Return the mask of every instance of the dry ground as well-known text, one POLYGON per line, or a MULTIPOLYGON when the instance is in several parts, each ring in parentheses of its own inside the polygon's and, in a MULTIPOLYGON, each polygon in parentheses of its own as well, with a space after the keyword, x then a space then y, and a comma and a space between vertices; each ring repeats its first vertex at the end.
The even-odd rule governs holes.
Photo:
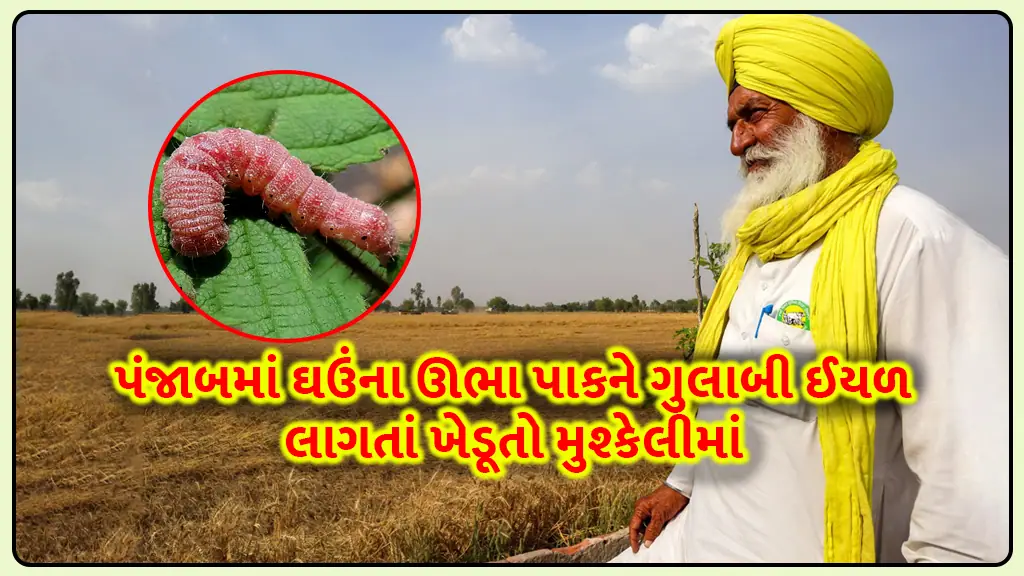
MULTIPOLYGON (((207 404, 191 407, 136 407, 115 393, 105 371, 108 363, 140 345, 155 359, 256 359, 264 345, 226 333, 197 315, 152 315, 124 318, 80 318, 70 314, 18 311, 16 339, 16 552, 27 562, 482 562, 539 548, 563 546, 618 529, 627 522, 635 499, 655 487, 668 473, 667 466, 600 467, 586 480, 570 481, 550 467, 513 467, 503 481, 478 481, 462 466, 431 460, 416 468, 292 466, 279 454, 278 434, 289 421, 301 418, 365 417, 381 423, 396 412, 367 403, 346 408, 316 409, 291 402, 277 408, 207 404)), ((677 328, 696 323, 692 314, 520 314, 500 315, 373 315, 342 335, 354 341, 361 360, 413 358, 436 346, 463 358, 602 359, 607 345, 628 345, 643 360, 676 356, 671 336, 677 328)), ((327 358, 337 339, 281 347, 286 363, 299 358, 327 358)), ((505 407, 465 411, 472 417, 482 411, 502 425, 509 419, 505 407)), ((603 418, 603 409, 544 408, 542 416, 564 409, 603 418)))

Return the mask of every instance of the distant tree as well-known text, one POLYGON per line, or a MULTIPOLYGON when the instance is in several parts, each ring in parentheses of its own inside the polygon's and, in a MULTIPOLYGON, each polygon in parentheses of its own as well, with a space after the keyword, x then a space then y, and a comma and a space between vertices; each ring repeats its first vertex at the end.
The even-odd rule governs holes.
POLYGON ((141 283, 133 286, 131 298, 131 305, 132 311, 136 314, 150 313, 159 310, 159 305, 156 299, 156 286, 152 283, 141 283))
POLYGON ((98 306, 97 307, 98 298, 96 294, 85 292, 80 295, 78 303, 78 311, 83 316, 90 316, 96 313, 98 306))
POLYGON ((414 287, 410 291, 414 298, 414 303, 418 307, 422 308, 422 301, 424 293, 424 290, 421 283, 417 282, 414 287))
POLYGON ((635 294, 632 296, 631 303, 632 311, 637 312, 641 310, 639 295, 635 294))
POLYGON ((189 313, 194 312, 194 310, 188 303, 184 298, 179 298, 179 300, 171 302, 168 307, 168 310, 172 312, 189 313))
POLYGON ((495 296, 487 302, 487 306, 491 309, 498 312, 508 312, 510 308, 509 302, 504 298, 499 296, 495 296))
POLYGON ((119 299, 116 303, 116 311, 118 315, 124 315, 127 310, 128 306, 127 300, 119 299))
POLYGON ((105 315, 111 316, 115 314, 116 310, 115 304, 106 299, 103 299, 100 305, 100 308, 105 315))
POLYGON ((30 310, 36 310, 39 305, 39 301, 37 297, 31 294, 27 294, 23 299, 24 306, 30 310))
POLYGON ((417 308, 416 302, 412 299, 405 299, 402 303, 399 309, 404 312, 411 312, 417 308))
POLYGON ((439 294, 436 298, 436 306, 439 310, 442 306, 442 298, 439 294))
POLYGON ((456 308, 455 302, 451 299, 446 299, 440 307, 441 311, 447 313, 455 312, 456 308))
POLYGON ((475 308, 475 303, 470 299, 463 297, 458 302, 456 306, 465 312, 472 312, 475 308))
POLYGON ((393 306, 390 300, 386 300, 378 306, 377 310, 383 312, 389 312, 393 310, 393 306))
POLYGON ((16 288, 15 295, 15 309, 19 309, 23 307, 23 300, 22 291, 16 288))
POLYGON ((45 310, 49 309, 50 305, 52 301, 52 298, 50 294, 41 294, 39 297, 39 305, 40 309, 45 310))
POLYGON ((427 312, 431 312, 435 310, 434 309, 433 301, 431 298, 427 297, 424 302, 424 304, 423 311, 427 312))
POLYGON ((464 293, 460 287, 456 285, 452 288, 450 293, 452 301, 455 306, 459 306, 465 297, 464 293))
POLYGON ((71 311, 77 309, 78 299, 78 295, 77 290, 80 284, 79 279, 75 278, 73 271, 67 271, 57 275, 54 297, 58 310, 63 311, 71 311))

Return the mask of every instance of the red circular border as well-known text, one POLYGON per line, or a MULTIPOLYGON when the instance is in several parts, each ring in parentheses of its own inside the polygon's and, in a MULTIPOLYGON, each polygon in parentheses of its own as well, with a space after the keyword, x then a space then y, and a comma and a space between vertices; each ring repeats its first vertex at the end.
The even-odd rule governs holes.
POLYGON ((155 162, 149 183, 148 204, 149 227, 154 250, 167 277, 180 295, 194 309, 210 321, 222 328, 237 335, 254 340, 274 344, 284 344, 306 342, 325 338, 342 331, 357 323, 376 309, 381 303, 387 299, 403 276, 410 262, 415 249, 419 233, 421 214, 421 194, 419 177, 411 154, 402 135, 387 115, 374 103, 362 93, 339 81, 320 74, 297 70, 269 70, 243 76, 223 84, 206 94, 184 113, 165 139, 155 162), (376 302, 356 318, 333 330, 316 335, 298 338, 276 339, 249 334, 225 324, 214 318, 199 307, 182 291, 171 274, 160 252, 153 223, 153 199, 155 180, 162 156, 175 132, 194 110, 213 95, 232 85, 253 78, 279 74, 303 75, 332 83, 356 95, 373 108, 388 124, 399 140, 408 160, 413 175, 417 202, 415 227, 409 251, 401 269, 388 289, 376 302))

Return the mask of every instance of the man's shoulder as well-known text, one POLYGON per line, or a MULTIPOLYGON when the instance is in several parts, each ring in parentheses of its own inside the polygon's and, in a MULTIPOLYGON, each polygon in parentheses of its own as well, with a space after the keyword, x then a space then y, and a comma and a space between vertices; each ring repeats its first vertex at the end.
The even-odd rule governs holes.
POLYGON ((923 258, 941 267, 959 268, 966 264, 983 267, 991 266, 1002 267, 1008 266, 1009 259, 1006 253, 939 202, 917 189, 901 184, 894 188, 886 198, 879 216, 876 245, 879 270, 887 270, 886 274, 896 274, 898 270, 917 269, 919 263, 923 258))
POLYGON ((957 231, 968 226, 941 204, 921 191, 899 183, 889 194, 883 204, 879 218, 879 233, 889 230, 908 233, 923 240, 947 238, 950 231, 957 231))
POLYGON ((923 248, 930 246, 942 247, 954 243, 964 243, 999 250, 995 245, 985 238, 963 220, 930 196, 910 186, 899 184, 890 193, 883 204, 879 217, 878 232, 880 242, 887 237, 894 239, 899 238, 923 248))

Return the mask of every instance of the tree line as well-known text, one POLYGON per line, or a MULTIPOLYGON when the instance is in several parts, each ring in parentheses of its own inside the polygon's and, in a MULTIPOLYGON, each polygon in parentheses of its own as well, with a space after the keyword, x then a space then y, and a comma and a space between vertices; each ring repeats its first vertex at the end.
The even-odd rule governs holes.
POLYGON ((434 298, 426 297, 421 283, 417 282, 414 287, 410 290, 412 297, 404 300, 400 305, 396 306, 389 300, 383 301, 377 310, 383 312, 389 312, 396 311, 410 313, 439 312, 445 314, 451 314, 459 311, 468 312, 475 310, 476 305, 471 299, 467 298, 459 286, 455 286, 451 289, 449 298, 442 300, 442 296, 436 296, 436 306, 434 298))
MULTIPOLYGON (((699 214, 695 203, 693 224, 694 240, 694 256, 688 260, 694 265, 695 298, 660 301, 654 299, 649 302, 635 294, 629 299, 604 297, 583 302, 577 301, 562 303, 547 302, 543 305, 519 304, 510 303, 504 296, 494 296, 486 302, 487 311, 494 313, 527 312, 658 312, 697 313, 699 323, 710 300, 709 296, 704 296, 700 281, 701 268, 712 274, 713 281, 717 283, 731 248, 730 243, 717 243, 706 241, 703 255, 700 243, 699 214)), ((388 299, 376 309, 381 312, 393 312, 416 313, 439 312, 443 314, 474 311, 476 304, 465 295, 458 284, 451 289, 449 298, 442 300, 442 296, 428 297, 422 283, 418 282, 410 290, 411 298, 406 298, 397 307, 388 299)), ((680 339, 682 349, 691 349, 696 332, 695 326, 679 330, 675 336, 680 339)))
MULTIPOLYGON (((718 280, 729 245, 725 244, 707 243, 707 256, 701 256, 699 244, 691 261, 695 267, 694 275, 699 298, 667 300, 663 302, 656 299, 648 301, 635 294, 629 299, 604 297, 590 300, 561 303, 547 302, 542 305, 515 304, 500 296, 494 296, 486 302, 487 311, 494 313, 529 312, 652 312, 701 313, 710 300, 700 292, 699 272, 702 267, 710 271, 714 280, 718 280)), ((130 310, 134 314, 156 313, 162 311, 188 313, 195 311, 182 297, 166 306, 161 306, 156 297, 157 288, 154 283, 141 283, 133 285, 130 302, 121 299, 114 301, 99 298, 96 294, 88 292, 79 293, 80 280, 74 276, 73 270, 57 274, 54 294, 25 294, 18 288, 15 292, 16 309, 72 311, 84 316, 99 315, 125 315, 130 310)), ((474 311, 478 306, 456 285, 450 290, 448 298, 427 296, 422 284, 418 282, 410 290, 411 298, 406 298, 397 307, 388 299, 377 308, 381 312, 429 313, 434 312, 445 314, 474 311)), ((695 328, 679 330, 677 337, 690 341, 695 337, 695 328)))
MULTIPOLYGON (((529 312, 695 312, 697 308, 697 298, 669 300, 662 302, 654 298, 649 302, 635 294, 630 299, 605 297, 584 301, 576 301, 561 303, 547 302, 542 305, 512 303, 502 296, 494 296, 486 302, 487 311, 494 313, 529 312)), ((412 298, 407 298, 397 307, 389 300, 382 303, 377 309, 382 312, 428 313, 435 312, 446 314, 461 312, 470 312, 476 309, 476 304, 466 296, 458 285, 451 289, 449 298, 442 300, 442 296, 428 297, 421 283, 417 282, 410 290, 412 298)), ((708 303, 708 298, 704 297, 704 305, 708 303)))
POLYGON ((96 294, 89 292, 79 292, 80 279, 76 278, 73 271, 58 273, 53 294, 24 294, 20 288, 15 291, 15 309, 40 310, 51 310, 75 312, 83 316, 104 315, 115 316, 124 316, 130 309, 133 314, 155 313, 163 311, 189 313, 195 311, 182 297, 163 307, 156 300, 157 289, 154 283, 141 283, 133 285, 130 303, 122 299, 114 301, 106 299, 100 300, 96 294))
MULTIPOLYGON (((685 360, 690 360, 693 354, 698 330, 703 314, 710 300, 709 296, 704 296, 700 278, 702 269, 707 270, 716 284, 720 278, 731 248, 728 243, 705 242, 703 255, 700 240, 698 208, 695 204, 693 223, 694 256, 688 260, 693 264, 693 276, 697 297, 689 299, 679 299, 660 302, 656 299, 648 302, 635 294, 629 299, 604 297, 584 302, 577 301, 558 304, 548 302, 541 306, 512 304, 502 296, 492 297, 486 304, 488 312, 495 313, 524 312, 668 312, 697 313, 697 326, 685 326, 675 332, 676 348, 682 351, 685 360)), ((441 296, 436 296, 436 307, 432 297, 424 298, 425 292, 421 282, 417 282, 410 291, 413 298, 407 298, 396 308, 389 300, 382 303, 377 311, 416 313, 439 311, 443 314, 475 310, 475 304, 465 296, 459 286, 452 287, 450 298, 443 301, 441 296)))
MULTIPOLYGON (((101 299, 96 294, 89 292, 79 292, 80 279, 76 278, 72 270, 57 275, 53 295, 24 293, 21 289, 15 289, 15 308, 26 310, 51 310, 75 312, 83 316, 103 315, 122 316, 128 313, 139 314, 162 312, 175 312, 190 313, 195 310, 182 298, 163 306, 156 299, 157 288, 154 283, 141 283, 133 285, 130 301, 101 299)), ((501 296, 493 297, 486 302, 487 311, 498 313, 521 312, 694 312, 697 308, 697 298, 660 301, 656 299, 649 302, 634 294, 631 299, 605 297, 597 299, 559 303, 547 302, 543 305, 513 304, 501 296)), ((417 282, 411 290, 411 297, 396 306, 389 300, 382 303, 377 310, 384 312, 426 313, 437 312, 448 314, 477 310, 476 302, 466 297, 459 285, 452 288, 448 298, 426 296, 422 283, 417 282)))

